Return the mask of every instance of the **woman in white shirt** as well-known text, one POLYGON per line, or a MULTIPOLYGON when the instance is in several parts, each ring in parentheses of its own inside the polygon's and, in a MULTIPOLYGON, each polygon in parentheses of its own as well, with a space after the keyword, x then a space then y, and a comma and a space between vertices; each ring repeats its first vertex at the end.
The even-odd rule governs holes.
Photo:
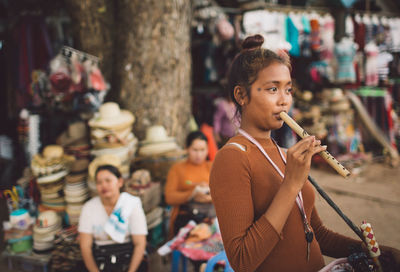
POLYGON ((145 215, 142 206, 140 198, 131 195, 125 192, 121 193, 120 190, 123 185, 123 180, 121 174, 117 168, 111 165, 105 165, 98 167, 96 173, 96 187, 98 195, 84 204, 79 220, 80 244, 83 260, 88 271, 142 271, 146 244, 147 227, 145 215), (128 258, 127 263, 123 264, 123 258, 126 254, 118 254, 122 249, 128 247, 128 258), (114 259, 108 252, 116 253, 114 259), (103 256, 98 257, 101 251, 99 249, 103 250, 103 256), (132 257, 129 258, 130 251, 132 257), (98 259, 103 259, 102 263, 98 259))

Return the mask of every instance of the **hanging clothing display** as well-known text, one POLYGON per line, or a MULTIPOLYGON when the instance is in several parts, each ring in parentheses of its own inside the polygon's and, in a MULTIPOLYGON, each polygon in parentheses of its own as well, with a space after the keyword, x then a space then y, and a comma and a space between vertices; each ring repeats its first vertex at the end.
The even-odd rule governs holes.
POLYGON ((19 92, 17 92, 17 104, 20 109, 26 107, 30 106, 30 96, 31 90, 30 86, 32 79, 32 72, 36 69, 45 69, 48 62, 53 55, 53 50, 50 43, 49 34, 46 27, 45 21, 43 17, 29 16, 24 16, 12 31, 16 48, 13 49, 14 57, 16 61, 15 67, 16 69, 13 74, 15 75, 15 85, 19 92))
POLYGON ((355 55, 357 50, 357 46, 351 39, 347 38, 343 38, 340 42, 335 45, 335 55, 337 59, 338 65, 338 69, 336 75, 336 83, 354 83, 356 79, 355 69, 353 63, 355 55))
POLYGON ((392 54, 389 53, 385 51, 386 52, 381 52, 378 54, 377 61, 377 68, 378 72, 379 80, 386 81, 388 77, 389 72, 389 68, 388 64, 393 60, 393 58, 392 54))
POLYGON ((366 34, 366 27, 364 23, 362 21, 360 17, 356 15, 356 16, 352 18, 353 20, 355 36, 354 35, 354 40, 358 45, 358 51, 363 51, 365 46, 366 34))
POLYGON ((377 59, 379 52, 379 50, 375 43, 371 42, 365 46, 365 52, 367 57, 366 60, 366 77, 365 84, 369 86, 377 86, 379 78, 378 77, 378 70, 377 59))
POLYGON ((334 40, 335 22, 332 16, 327 14, 323 18, 323 22, 321 28, 322 50, 321 55, 321 59, 328 61, 328 62, 331 61, 334 55, 333 53, 334 49, 335 42, 334 40))
POLYGON ((320 35, 320 28, 319 21, 316 19, 312 19, 310 20, 311 30, 311 48, 316 51, 319 51, 320 49, 321 42, 320 35))
POLYGON ((391 51, 396 52, 400 52, 400 18, 390 18, 389 21, 390 30, 392 41, 392 46, 391 51))
POLYGON ((291 56, 298 56, 300 55, 299 36, 299 32, 294 23, 292 19, 288 16, 286 19, 287 29, 287 38, 286 36, 287 41, 291 44, 291 48, 289 52, 291 56))
POLYGON ((302 25, 303 27, 303 31, 300 36, 299 39, 300 46, 301 50, 301 56, 307 57, 311 57, 312 54, 311 49, 311 27, 310 22, 304 14, 303 14, 301 18, 302 25))
POLYGON ((264 10, 253 11, 245 12, 243 16, 243 28, 246 36, 250 35, 259 34, 264 35, 265 41, 262 47, 270 49, 274 51, 280 49, 287 51, 291 50, 291 44, 286 40, 287 24, 286 15, 282 13, 276 12, 272 12, 264 10))
POLYGON ((99 108, 103 101, 109 87, 105 81, 98 66, 98 58, 66 46, 61 49, 60 53, 51 60, 49 64, 49 74, 47 75, 44 71, 38 70, 33 73, 33 79, 31 83, 31 87, 32 95, 35 107, 45 106, 49 109, 60 109, 66 111, 83 111, 94 112, 99 108))

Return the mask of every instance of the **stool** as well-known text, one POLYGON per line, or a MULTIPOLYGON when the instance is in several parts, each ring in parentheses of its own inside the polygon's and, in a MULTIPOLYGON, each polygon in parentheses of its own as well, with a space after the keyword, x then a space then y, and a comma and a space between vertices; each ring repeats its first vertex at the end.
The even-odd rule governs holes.
POLYGON ((172 255, 172 272, 179 272, 179 267, 180 261, 182 264, 183 272, 187 272, 187 257, 183 255, 180 251, 176 250, 173 250, 172 255))
POLYGON ((213 272, 215 266, 218 262, 223 261, 225 262, 225 265, 224 272, 233 272, 233 270, 230 265, 226 255, 225 251, 222 251, 216 255, 215 256, 208 260, 205 272, 213 272))

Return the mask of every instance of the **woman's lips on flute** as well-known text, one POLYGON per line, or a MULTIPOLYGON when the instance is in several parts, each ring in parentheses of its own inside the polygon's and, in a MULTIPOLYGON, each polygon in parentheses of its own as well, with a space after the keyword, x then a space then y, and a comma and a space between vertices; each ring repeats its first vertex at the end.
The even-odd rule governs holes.
POLYGON ((277 120, 282 121, 283 121, 283 120, 280 115, 281 113, 282 112, 286 113, 286 111, 281 111, 280 112, 273 114, 277 119, 277 120))

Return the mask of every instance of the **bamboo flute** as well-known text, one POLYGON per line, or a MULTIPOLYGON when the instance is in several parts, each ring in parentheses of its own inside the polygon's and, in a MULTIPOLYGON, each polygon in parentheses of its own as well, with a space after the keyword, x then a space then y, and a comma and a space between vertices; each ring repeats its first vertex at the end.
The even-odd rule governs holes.
MULTIPOLYGON (((319 155, 333 168, 341 175, 344 177, 348 177, 351 173, 327 151, 320 151, 319 155)), ((280 116, 284 122, 302 138, 309 136, 309 134, 301 127, 285 112, 280 112, 280 116)))

